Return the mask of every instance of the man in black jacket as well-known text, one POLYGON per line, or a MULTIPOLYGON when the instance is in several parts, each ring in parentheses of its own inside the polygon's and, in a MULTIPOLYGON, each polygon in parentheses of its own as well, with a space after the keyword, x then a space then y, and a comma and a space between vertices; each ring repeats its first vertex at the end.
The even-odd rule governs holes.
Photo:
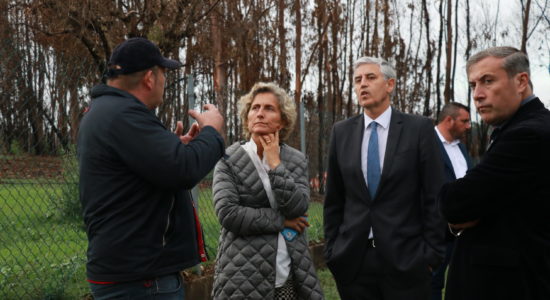
POLYGON ((78 155, 80 167, 80 195, 89 243, 88 248, 87 276, 95 299, 107 299, 121 297, 128 299, 182 299, 184 293, 180 271, 197 264, 205 258, 200 228, 189 190, 209 172, 224 152, 224 143, 220 133, 224 119, 213 105, 205 105, 205 113, 189 112, 198 122, 186 135, 181 135, 181 124, 175 134, 167 130, 153 112, 162 103, 166 70, 181 67, 181 63, 163 57, 156 45, 144 38, 133 38, 123 42, 112 52, 107 73, 107 83, 96 86, 91 92, 92 102, 80 124, 78 142, 78 155))
POLYGON ((469 170, 464 177, 444 186, 440 194, 442 213, 459 234, 449 269, 445 300, 505 299, 524 300, 550 299, 550 113, 532 92, 528 57, 513 47, 495 47, 480 52, 470 58, 467 64, 468 77, 476 107, 482 119, 494 127, 489 148, 482 160, 477 166, 469 170))

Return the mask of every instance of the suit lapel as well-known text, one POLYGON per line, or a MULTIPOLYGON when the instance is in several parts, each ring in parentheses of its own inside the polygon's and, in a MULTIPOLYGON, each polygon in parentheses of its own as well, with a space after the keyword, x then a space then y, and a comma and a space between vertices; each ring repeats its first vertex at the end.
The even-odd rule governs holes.
POLYGON ((392 113, 389 128, 384 161, 381 177, 380 183, 375 198, 380 195, 383 188, 391 170, 395 155, 400 138, 402 130, 402 113, 392 108, 392 113))
MULTIPOLYGON (((445 148, 443 144, 439 139, 438 142, 438 143, 442 152, 443 158, 444 163, 448 168, 453 169, 452 164, 445 148)), ((437 136, 436 137, 437 139, 437 136)))
POLYGON ((446 170, 445 171, 449 181, 456 180, 456 177, 452 163, 445 148, 443 143, 439 138, 437 134, 436 133, 436 137, 438 144, 439 144, 443 159, 444 165, 446 170))

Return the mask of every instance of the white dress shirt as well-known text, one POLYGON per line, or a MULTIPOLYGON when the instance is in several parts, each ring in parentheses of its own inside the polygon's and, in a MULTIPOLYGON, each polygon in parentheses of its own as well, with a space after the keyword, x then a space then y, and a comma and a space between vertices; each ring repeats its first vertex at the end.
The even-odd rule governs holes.
POLYGON ((445 150, 451 162, 455 175, 456 179, 462 178, 466 173, 468 168, 466 160, 459 146, 460 140, 456 140, 449 142, 445 139, 439 130, 436 125, 435 130, 439 138, 443 144, 445 150))
MULTIPOLYGON (((382 173, 383 169, 383 164, 385 156, 385 153, 391 117, 391 105, 379 116, 374 121, 378 124, 377 129, 379 150, 380 170, 382 173)), ((361 154, 361 168, 367 185, 368 187, 367 174, 367 161, 368 145, 371 133, 371 129, 370 124, 373 120, 368 116, 364 113, 364 122, 365 120, 364 128, 365 128, 363 136, 361 154)))
MULTIPOLYGON (((363 136, 361 152, 361 167, 364 177, 365 181, 368 187, 367 174, 367 163, 368 145, 370 137, 371 131, 371 127, 369 126, 372 121, 376 121, 377 125, 378 142, 379 150, 380 170, 382 174, 383 168, 383 164, 385 156, 388 135, 390 122, 391 118, 391 106, 389 106, 383 113, 374 120, 364 113, 364 128, 365 128, 363 136)), ((369 238, 373 238, 373 233, 372 227, 369 234, 369 238)))

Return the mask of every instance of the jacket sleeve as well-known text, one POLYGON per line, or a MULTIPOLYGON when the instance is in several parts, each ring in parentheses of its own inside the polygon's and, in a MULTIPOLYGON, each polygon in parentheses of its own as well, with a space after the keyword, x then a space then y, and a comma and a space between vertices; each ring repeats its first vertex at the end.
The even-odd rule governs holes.
POLYGON ((268 172, 272 189, 278 205, 278 209, 283 216, 288 219, 292 219, 304 215, 307 211, 310 192, 308 183, 307 166, 306 158, 296 150, 293 155, 287 163, 282 162, 274 169, 268 172))
POLYGON ((208 126, 201 129, 200 133, 188 144, 183 144, 175 134, 167 130, 158 119, 144 107, 134 105, 121 112, 119 117, 114 121, 111 127, 111 135, 112 147, 126 166, 156 186, 171 189, 190 189, 206 176, 210 172, 222 155, 224 150, 224 142, 219 133, 213 128, 208 126))
POLYGON ((324 205, 324 223, 325 245, 325 257, 328 258, 331 256, 333 245, 338 233, 339 228, 342 223, 346 195, 343 178, 338 164, 337 153, 337 143, 336 124, 332 130, 328 158, 328 162, 326 194, 324 205))
POLYGON ((469 170, 464 177, 454 182, 446 184, 441 191, 440 196, 442 213, 451 224, 458 224, 481 219, 486 216, 497 213, 503 208, 510 209, 512 205, 517 205, 517 200, 528 201, 525 196, 530 191, 537 190, 537 173, 541 163, 540 159, 546 154, 541 153, 545 148, 541 138, 533 128, 516 128, 502 134, 482 160, 477 166, 469 170))
POLYGON ((441 149, 436 138, 434 129, 430 120, 426 119, 422 119, 419 137, 420 156, 420 160, 418 173, 420 177, 423 232, 425 247, 424 251, 426 260, 431 267, 437 267, 442 261, 445 254, 445 246, 444 242, 446 225, 438 207, 437 198, 439 191, 445 180, 444 169, 442 159, 441 149))
POLYGON ((221 225, 228 230, 239 235, 249 235, 278 233, 283 229, 284 217, 277 211, 269 207, 255 208, 241 205, 239 192, 237 188, 237 181, 230 167, 225 159, 221 159, 217 164, 215 168, 213 180, 213 198, 215 210, 221 225))

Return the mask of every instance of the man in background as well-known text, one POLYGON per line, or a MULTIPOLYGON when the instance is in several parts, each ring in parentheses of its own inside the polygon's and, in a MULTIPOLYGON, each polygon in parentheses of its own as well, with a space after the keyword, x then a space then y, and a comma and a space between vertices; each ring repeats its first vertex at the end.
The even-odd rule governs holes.
POLYGON ((184 293, 180 270, 196 265, 206 258, 201 238, 200 226, 189 191, 196 184, 212 169, 224 151, 224 143, 220 133, 224 119, 213 105, 206 105, 204 113, 188 112, 198 123, 185 135, 181 135, 182 127, 178 126, 175 134, 167 130, 153 112, 162 103, 165 83, 165 72, 183 66, 179 62, 163 57, 156 45, 144 38, 131 38, 118 45, 111 56, 107 73, 107 83, 94 87, 91 93, 92 101, 80 124, 77 149, 80 168, 80 196, 89 244, 87 254, 87 277, 95 299, 123 298, 128 299, 183 299, 184 293))
POLYGON ((324 208, 325 254, 327 264, 333 275, 342 299, 358 299, 425 300, 430 298, 431 271, 439 266, 444 257, 444 222, 437 209, 436 196, 443 182, 443 167, 440 153, 432 123, 428 118, 401 113, 390 105, 391 94, 395 87, 397 73, 388 62, 380 58, 362 57, 355 62, 353 84, 359 102, 364 111, 359 115, 337 123, 333 126, 328 159, 327 189, 324 208))
MULTIPOLYGON (((445 178, 446 182, 450 182, 462 177, 466 174, 466 172, 472 165, 466 146, 460 141, 465 138, 466 132, 471 128, 470 121, 469 107, 454 101, 443 106, 438 118, 438 123, 435 129, 441 150, 441 158, 443 162, 445 178)), ((454 236, 445 223, 446 239, 446 254, 442 265, 434 271, 432 281, 432 300, 441 300, 445 279, 445 273, 452 254, 452 250, 454 246, 454 236)))
POLYGON ((468 171, 465 177, 444 185, 440 194, 442 212, 452 227, 459 232, 449 269, 445 300, 477 300, 486 299, 535 300, 550 299, 550 113, 533 93, 530 78, 529 61, 525 53, 511 47, 494 47, 482 51, 470 57, 467 63, 468 78, 477 110, 484 121, 494 127, 489 148, 478 165, 468 171))

